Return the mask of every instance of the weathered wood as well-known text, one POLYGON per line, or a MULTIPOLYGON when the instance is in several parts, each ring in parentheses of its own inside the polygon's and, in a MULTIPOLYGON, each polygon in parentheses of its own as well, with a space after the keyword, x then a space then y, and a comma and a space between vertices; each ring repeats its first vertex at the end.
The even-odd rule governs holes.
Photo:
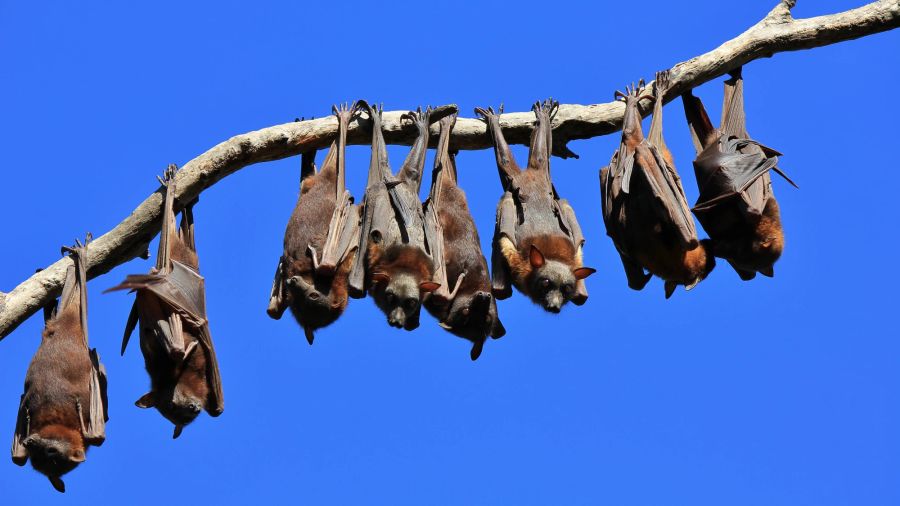
MULTIPOLYGON (((738 36, 707 53, 676 65, 670 71, 671 88, 665 97, 666 101, 751 61, 777 53, 818 47, 886 31, 900 26, 900 0, 880 0, 846 12, 804 19, 792 19, 790 12, 795 0, 783 0, 762 20, 738 36)), ((179 201, 184 202, 196 196, 223 178, 251 164, 293 156, 312 148, 324 148, 331 143, 337 132, 337 119, 330 117, 279 125, 235 136, 217 145, 184 165, 178 176, 179 201)), ((90 246, 89 279, 103 274, 112 268, 146 252, 148 243, 160 230, 162 195, 158 189, 111 231, 97 238, 90 246)), ((6 336, 26 319, 59 295, 70 259, 63 258, 30 277, 4 296, 0 293, 0 339, 6 336)), ((625 107, 621 101, 590 105, 562 105, 553 122, 554 155, 565 157, 575 156, 566 146, 570 140, 591 138, 616 132, 620 129, 625 107)), ((459 118, 452 133, 451 149, 488 149, 491 145, 484 122, 470 118, 459 118)), ((529 112, 504 114, 500 125, 509 144, 528 144, 535 117, 529 112)), ((410 145, 416 136, 416 127, 408 122, 401 124, 400 117, 405 111, 384 112, 384 135, 387 143, 410 145)), ((370 142, 366 119, 351 123, 347 139, 349 144, 366 144, 370 142)), ((436 145, 438 130, 436 124, 432 129, 431 146, 436 145)))

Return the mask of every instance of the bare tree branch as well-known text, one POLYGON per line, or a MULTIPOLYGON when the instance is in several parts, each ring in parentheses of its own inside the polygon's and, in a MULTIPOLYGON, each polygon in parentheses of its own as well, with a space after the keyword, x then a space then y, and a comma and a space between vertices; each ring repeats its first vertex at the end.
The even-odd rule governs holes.
MULTIPOLYGON (((823 46, 889 30, 900 26, 900 0, 880 0, 846 12, 805 19, 793 19, 789 10, 795 5, 795 0, 782 0, 765 18, 740 35, 707 53, 674 66, 670 73, 671 88, 665 98, 667 102, 687 91, 751 61, 777 53, 823 46)), ((214 147, 184 165, 177 178, 179 202, 187 202, 223 178, 251 164, 293 156, 310 149, 327 147, 337 133, 337 119, 327 118, 278 125, 236 136, 214 147)), ((147 252, 147 245, 160 229, 162 195, 158 189, 111 231, 99 237, 92 243, 88 276, 92 278, 147 252)), ((0 339, 6 336, 31 315, 59 296, 70 259, 63 258, 23 282, 7 294, 0 293, 0 339)), ((620 129, 625 106, 620 101, 593 105, 562 105, 553 123, 554 154, 564 157, 575 156, 566 146, 570 140, 591 138, 612 133, 620 129)), ((451 148, 464 150, 485 149, 491 146, 484 122, 469 118, 459 118, 452 133, 451 148)), ((533 125, 533 113, 505 113, 500 122, 509 143, 527 144, 533 125)), ((401 124, 400 117, 404 110, 384 113, 385 140, 391 144, 411 144, 416 134, 414 125, 401 124)), ((347 143, 364 144, 370 143, 368 121, 364 119, 351 123, 347 143)), ((437 132, 435 127, 432 142, 436 142, 437 132)))

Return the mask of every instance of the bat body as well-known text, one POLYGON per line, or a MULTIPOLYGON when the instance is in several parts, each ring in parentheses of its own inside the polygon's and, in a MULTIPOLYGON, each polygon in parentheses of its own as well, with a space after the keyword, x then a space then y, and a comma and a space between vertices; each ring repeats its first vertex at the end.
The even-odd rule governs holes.
POLYGON ((743 280, 753 279, 757 272, 770 277, 774 275, 774 265, 783 251, 784 237, 778 204, 773 193, 770 170, 774 171, 796 186, 777 166, 779 153, 752 140, 747 132, 743 101, 743 81, 739 67, 725 83, 725 93, 721 124, 717 130, 713 127, 700 100, 690 92, 681 96, 698 155, 693 163, 700 195, 692 210, 711 239, 713 253, 729 262, 743 280))
POLYGON ((395 177, 390 168, 381 125, 381 110, 361 101, 373 123, 372 151, 359 238, 359 251, 350 278, 350 296, 362 297, 367 290, 387 318, 389 325, 407 330, 418 328, 422 297, 437 289, 439 285, 433 280, 435 265, 429 245, 435 241, 435 231, 426 229, 424 212, 418 195, 427 148, 429 125, 433 110, 411 112, 403 116, 416 124, 418 136, 401 168, 395 177))
POLYGON ((140 408, 156 408, 164 417, 175 425, 174 438, 204 410, 212 416, 221 415, 224 407, 220 373, 206 315, 204 278, 199 274, 199 264, 195 244, 192 208, 196 201, 184 206, 180 227, 176 225, 174 208, 176 167, 170 164, 163 181, 165 191, 162 227, 156 266, 148 275, 128 275, 125 281, 107 291, 129 289, 136 292, 136 299, 128 319, 122 345, 123 355, 134 328, 139 325, 140 345, 152 388, 135 403, 140 408))
POLYGON ((480 355, 487 337, 500 338, 506 333, 497 313, 497 304, 491 292, 491 281, 486 260, 482 252, 479 236, 467 204, 465 193, 458 185, 454 155, 449 152, 449 137, 457 116, 453 115, 442 119, 440 123, 440 136, 435 161, 430 195, 425 205, 425 218, 438 233, 433 249, 436 266, 435 282, 442 285, 424 300, 424 307, 438 320, 441 327, 456 335, 472 342, 470 358, 475 361, 480 355))
POLYGON ((356 253, 358 238, 359 214, 345 183, 345 157, 347 129, 355 110, 355 105, 351 108, 332 108, 339 122, 338 138, 332 143, 321 170, 316 174, 314 162, 315 152, 302 154, 301 192, 285 232, 283 253, 277 269, 267 312, 273 319, 279 319, 287 307, 291 312, 303 330, 308 342, 312 344, 315 330, 329 325, 342 315, 348 303, 348 278, 356 253))
POLYGON ((662 100, 668 85, 668 76, 666 72, 657 73, 655 84, 655 103, 652 122, 648 138, 643 137, 638 101, 653 95, 643 95, 641 87, 629 89, 627 94, 617 93, 626 103, 622 140, 609 165, 600 171, 603 216, 608 236, 612 239, 620 255, 630 287, 640 291, 654 274, 663 278, 666 298, 670 297, 677 285, 683 285, 688 289, 692 288, 709 274, 715 266, 714 256, 707 250, 708 241, 698 241, 697 233, 680 180, 662 134, 662 100))
POLYGON ((86 277, 87 249, 88 238, 83 247, 79 242, 74 248, 63 248, 70 252, 74 265, 69 267, 58 307, 45 309, 45 326, 41 343, 28 368, 24 393, 21 398, 12 446, 12 461, 18 465, 24 465, 30 457, 34 469, 46 475, 55 489, 64 493, 65 487, 61 477, 85 461, 88 446, 101 446, 105 439, 105 423, 108 419, 105 368, 100 364, 97 352, 88 347, 86 277))
POLYGON ((511 295, 511 284, 548 312, 558 313, 564 304, 571 301, 578 305, 584 304, 588 296, 583 280, 596 271, 582 265, 583 236, 573 210, 566 200, 560 199, 551 181, 549 162, 551 150, 551 116, 558 108, 558 103, 548 100, 544 104, 536 103, 532 108, 536 116, 536 124, 531 137, 528 166, 521 171, 502 133, 499 120, 502 109, 495 114, 492 108, 475 110, 487 123, 494 147, 500 178, 504 193, 498 206, 492 256, 492 294, 501 301, 511 295))

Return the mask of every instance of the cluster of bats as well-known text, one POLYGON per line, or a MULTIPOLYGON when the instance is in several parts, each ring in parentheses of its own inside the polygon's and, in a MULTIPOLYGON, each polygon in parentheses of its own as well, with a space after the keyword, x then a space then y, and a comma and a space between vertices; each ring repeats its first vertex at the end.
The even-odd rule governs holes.
MULTIPOLYGON (((560 104, 549 99, 532 107, 536 120, 525 170, 517 164, 500 128, 501 110, 476 108, 491 134, 503 193, 497 208, 490 272, 464 193, 460 187, 450 138, 456 119, 455 107, 411 111, 402 117, 416 126, 419 134, 398 173, 391 171, 381 125, 382 109, 363 101, 333 109, 340 129, 318 171, 314 151, 302 154, 300 195, 287 226, 267 311, 276 320, 289 308, 311 345, 316 330, 328 326, 343 314, 350 298, 372 297, 393 328, 417 329, 422 305, 444 329, 472 342, 470 359, 477 360, 488 337, 499 338, 506 333, 497 311, 497 300, 511 297, 513 286, 547 311, 557 314, 566 303, 584 304, 588 297, 584 280, 596 271, 582 264, 584 239, 572 206, 558 195, 550 177, 551 122, 560 104), (349 122, 365 116, 371 125, 371 158, 363 203, 357 206, 346 188, 345 155, 349 122), (429 195, 423 204, 419 197, 431 124, 439 122, 439 136, 429 195)), ((629 287, 640 291, 654 274, 663 279, 667 299, 679 284, 691 289, 713 270, 716 257, 725 259, 745 281, 759 273, 771 277, 784 241, 778 206, 771 189, 770 168, 792 183, 776 166, 778 153, 750 139, 745 126, 740 68, 725 83, 725 101, 720 128, 713 127, 700 100, 689 91, 682 98, 698 155, 694 164, 700 199, 691 209, 662 134, 662 99, 669 86, 668 73, 657 73, 652 94, 641 83, 616 94, 626 105, 621 143, 608 166, 600 171, 603 220, 623 263, 629 287), (649 136, 642 135, 639 101, 655 100, 649 136), (710 237, 699 241, 691 210, 710 237)), ((156 265, 147 275, 131 275, 110 290, 130 290, 136 294, 121 348, 123 354, 134 329, 139 328, 140 346, 152 387, 135 405, 156 409, 175 426, 174 438, 203 411, 217 417, 224 409, 221 379, 206 314, 204 278, 199 274, 192 209, 197 200, 181 205, 181 224, 176 224, 176 166, 170 166, 160 180, 164 188, 163 219, 156 265)), ((85 460, 87 447, 104 443, 107 416, 106 375, 96 350, 88 348, 86 272, 89 239, 65 250, 72 259, 59 303, 46 308, 42 342, 28 369, 12 446, 12 461, 21 466, 30 458, 34 468, 47 476, 56 490, 65 491, 61 477, 85 460)))

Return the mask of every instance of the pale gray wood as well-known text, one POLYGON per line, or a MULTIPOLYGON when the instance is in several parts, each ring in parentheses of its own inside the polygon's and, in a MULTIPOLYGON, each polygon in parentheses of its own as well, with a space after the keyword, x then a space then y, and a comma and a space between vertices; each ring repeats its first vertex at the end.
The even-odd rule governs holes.
MULTIPOLYGON (((751 61, 778 53, 818 47, 886 31, 900 26, 900 0, 880 0, 846 12, 804 19, 793 19, 790 12, 795 0, 783 0, 762 20, 740 35, 709 52, 674 66, 670 71, 671 87, 665 97, 666 103, 683 93, 751 61)), ((177 176, 178 200, 186 203, 223 178, 251 164, 285 158, 315 148, 325 148, 335 139, 338 127, 337 118, 330 117, 278 125, 232 137, 185 164, 177 176)), ((147 244, 160 231, 163 194, 159 190, 143 201, 123 222, 91 243, 88 276, 93 278, 130 259, 147 254, 147 244)), ((7 294, 0 293, 0 340, 7 335, 32 314, 59 295, 71 259, 63 258, 27 279, 7 294)), ((625 107, 621 101, 590 105, 562 104, 553 122, 554 155, 565 157, 574 156, 567 146, 569 140, 585 139, 613 133, 620 129, 625 107)), ((484 122, 470 118, 458 118, 451 139, 451 149, 484 149, 492 147, 484 122)), ((501 124, 508 143, 527 145, 534 122, 533 112, 503 114, 501 124)), ((384 135, 387 143, 411 145, 416 136, 416 127, 408 122, 400 123, 400 116, 407 111, 392 111, 383 114, 384 135)), ((370 144, 367 121, 364 117, 351 123, 347 138, 349 144, 370 144)), ((432 128, 431 146, 436 145, 439 127, 436 123, 432 128)), ((650 113, 649 104, 643 113, 650 113)))

